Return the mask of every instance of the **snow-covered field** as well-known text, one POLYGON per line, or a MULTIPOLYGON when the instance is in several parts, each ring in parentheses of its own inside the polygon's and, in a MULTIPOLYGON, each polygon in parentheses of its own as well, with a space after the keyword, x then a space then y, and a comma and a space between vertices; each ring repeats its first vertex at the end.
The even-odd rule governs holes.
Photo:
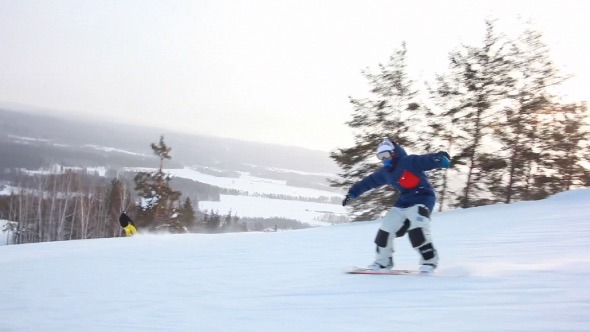
POLYGON ((4 228, 7 227, 10 222, 10 221, 2 219, 0 219, 0 246, 5 245, 12 243, 11 239, 12 235, 12 232, 8 231, 9 230, 4 231, 4 228))
MULTIPOLYGON (((212 176, 190 168, 184 168, 182 169, 166 169, 165 171, 175 177, 184 178, 216 186, 223 188, 247 191, 252 194, 257 193, 308 197, 314 198, 322 196, 327 197, 339 196, 337 193, 307 188, 288 186, 285 181, 257 177, 253 176, 246 172, 240 172, 240 177, 236 178, 212 176)), ((127 168, 128 171, 155 171, 155 169, 149 168, 127 168)))
POLYGON ((86 168, 78 167, 64 166, 57 164, 53 165, 49 166, 42 169, 34 170, 20 169, 20 171, 30 175, 41 174, 39 175, 62 174, 68 172, 66 171, 84 172, 88 174, 95 174, 102 177, 106 176, 107 167, 84 167, 86 168))
POLYGON ((7 196, 14 192, 18 192, 20 189, 17 187, 16 187, 9 185, 4 184, 0 184, 0 196, 7 196))
POLYGON ((222 195, 219 202, 209 201, 205 201, 199 202, 199 210, 220 211, 220 215, 225 215, 229 211, 241 217, 260 217, 265 218, 276 217, 280 217, 298 220, 314 226, 323 226, 332 224, 318 219, 323 215, 330 214, 336 216, 348 216, 346 209, 340 205, 298 201, 272 199, 257 197, 222 195))
POLYGON ((150 155, 142 153, 138 153, 112 147, 106 147, 95 145, 89 144, 85 144, 84 147, 97 150, 109 152, 114 152, 136 156, 139 156, 147 158, 156 158, 152 155, 150 155))
MULTIPOLYGON (((220 215, 225 215, 230 211, 240 217, 259 217, 263 218, 280 217, 302 221, 313 226, 320 226, 332 224, 320 221, 327 213, 336 216, 347 216, 347 210, 338 204, 333 204, 288 200, 271 199, 262 197, 222 195, 220 201, 199 201, 199 210, 217 211, 220 215)), ((209 175, 190 168, 165 170, 175 177, 188 179, 228 189, 234 189, 248 192, 252 195, 259 194, 265 194, 284 195, 294 197, 316 198, 325 197, 339 197, 338 193, 307 188, 288 186, 285 181, 262 178, 251 175, 245 172, 241 172, 238 178, 221 177, 209 175)), ((60 165, 52 165, 54 166, 39 170, 21 170, 30 174, 59 174, 69 170, 82 171, 80 167, 64 167, 60 165)), ((105 167, 88 167, 84 171, 104 177, 108 171, 105 167)), ((0 188, 0 195, 9 195, 13 191, 18 192, 19 188, 3 184, 0 188)), ((131 172, 143 171, 151 172, 156 170, 152 168, 127 168, 123 170, 131 172)), ((317 173, 305 173, 312 175, 321 175, 317 173)), ((281 170, 287 172, 292 170, 281 170)))
MULTIPOLYGON (((340 205, 289 200, 283 200, 244 196, 221 195, 220 201, 199 201, 199 210, 217 211, 223 216, 230 211, 240 217, 281 217, 298 220, 316 226, 330 224, 330 223, 316 221, 327 213, 332 213, 337 216, 346 215, 348 211, 340 205)), ((245 172, 240 172, 240 177, 235 178, 212 176, 187 167, 183 169, 166 169, 166 172, 175 177, 188 179, 228 189, 247 191, 251 194, 264 194, 285 195, 295 197, 317 198, 322 197, 337 197, 338 193, 307 188, 288 186, 285 181, 262 178, 253 176, 245 172)), ((155 169, 145 168, 127 168, 126 171, 155 171, 155 169)))
MULTIPOLYGON (((433 234, 442 259, 438 275, 429 277, 347 275, 342 272, 348 266, 369 264, 374 256, 373 239, 379 222, 356 223, 276 233, 261 233, 157 235, 6 246, 0 247, 1 282, 0 287, 0 331, 389 331, 589 331, 590 324, 590 190, 578 190, 560 194, 543 201, 491 206, 433 214, 433 234)), ((396 265, 400 268, 415 268, 418 259, 405 237, 397 240, 396 265)))

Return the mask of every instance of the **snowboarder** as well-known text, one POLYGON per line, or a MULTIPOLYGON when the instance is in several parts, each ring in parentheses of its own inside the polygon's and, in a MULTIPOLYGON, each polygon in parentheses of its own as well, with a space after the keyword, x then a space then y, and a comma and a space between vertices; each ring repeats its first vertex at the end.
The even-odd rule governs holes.
POLYGON ((350 188, 342 203, 344 207, 353 199, 357 198, 367 191, 386 185, 391 185, 399 191, 399 196, 394 206, 385 215, 375 238, 376 250, 376 259, 368 268, 372 270, 391 270, 394 266, 393 258, 394 246, 394 238, 403 236, 407 233, 413 248, 417 250, 420 255, 420 272, 432 272, 437 266, 439 258, 438 254, 432 243, 430 214, 433 209, 436 199, 434 190, 423 171, 441 168, 447 168, 451 166, 449 153, 443 151, 420 155, 407 155, 403 147, 388 139, 384 139, 377 147, 377 157, 384 163, 382 167, 355 184, 350 188))
POLYGON ((131 218, 124 212, 122 212, 119 218, 120 225, 122 226, 125 231, 127 237, 132 236, 137 233, 137 230, 131 218))

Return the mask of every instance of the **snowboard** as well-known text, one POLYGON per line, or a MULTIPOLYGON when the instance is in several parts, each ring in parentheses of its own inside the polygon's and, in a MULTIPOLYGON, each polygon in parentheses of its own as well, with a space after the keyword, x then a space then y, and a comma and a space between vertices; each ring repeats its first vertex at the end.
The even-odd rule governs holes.
POLYGON ((376 271, 370 269, 364 268, 355 267, 351 267, 344 271, 348 274, 356 274, 379 275, 389 275, 412 276, 425 276, 432 275, 434 272, 422 272, 418 270, 396 269, 392 270, 376 271))

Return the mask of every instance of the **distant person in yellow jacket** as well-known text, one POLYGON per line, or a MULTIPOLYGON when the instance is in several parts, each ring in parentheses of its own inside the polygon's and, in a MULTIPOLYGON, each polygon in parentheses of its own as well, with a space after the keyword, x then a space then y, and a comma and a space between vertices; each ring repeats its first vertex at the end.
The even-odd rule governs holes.
POLYGON ((128 237, 132 236, 137 233, 137 230, 131 218, 123 212, 122 212, 119 218, 120 225, 122 226, 125 231, 125 232, 128 237))

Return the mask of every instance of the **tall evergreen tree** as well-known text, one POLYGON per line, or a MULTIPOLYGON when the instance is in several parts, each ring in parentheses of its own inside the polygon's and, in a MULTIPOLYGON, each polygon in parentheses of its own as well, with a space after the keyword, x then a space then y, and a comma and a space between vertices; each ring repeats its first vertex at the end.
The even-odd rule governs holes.
POLYGON ((196 218, 196 214, 189 196, 187 196, 182 206, 179 211, 179 216, 177 219, 180 228, 189 230, 193 230, 196 218))
POLYGON ((545 118, 546 124, 543 129, 538 160, 538 170, 534 177, 533 198, 543 198, 549 195, 579 187, 588 185, 588 175, 590 171, 588 164, 588 144, 590 137, 590 132, 588 126, 588 112, 586 103, 580 103, 553 107, 545 118))
MULTIPOLYGON (((378 70, 375 74, 367 70, 362 72, 368 81, 370 89, 370 97, 358 99, 350 98, 353 109, 353 119, 346 124, 355 131, 355 142, 353 147, 347 148, 341 148, 331 154, 331 158, 335 160, 342 170, 340 174, 341 179, 330 182, 332 186, 346 189, 381 166, 375 156, 375 149, 377 145, 383 138, 387 137, 411 149, 416 145, 416 137, 420 137, 420 111, 422 110, 417 101, 417 91, 414 87, 414 83, 409 77, 407 69, 407 52, 405 43, 402 43, 401 48, 395 51, 387 63, 378 65, 378 70)), ((353 201, 352 208, 356 220, 369 220, 377 218, 385 209, 393 205, 397 195, 392 189, 375 190, 360 198, 353 201)))
MULTIPOLYGON (((427 124, 430 131, 430 144, 425 147, 425 151, 429 151, 446 150, 451 156, 451 161, 452 165, 461 164, 461 160, 453 157, 455 153, 454 149, 454 140, 459 137, 453 129, 454 119, 442 116, 443 111, 453 106, 448 106, 452 99, 447 95, 451 89, 445 76, 437 75, 434 86, 427 83, 427 87, 431 100, 432 106, 428 106, 428 115, 427 124)), ((448 169, 431 172, 429 178, 434 187, 437 191, 437 200, 439 212, 448 206, 455 206, 456 189, 451 187, 449 177, 457 176, 457 171, 448 169)))
POLYGON ((512 91, 509 97, 509 101, 504 108, 504 118, 501 126, 495 127, 495 136, 505 148, 507 154, 507 184, 499 194, 503 195, 505 203, 509 203, 516 199, 530 199, 530 185, 533 175, 533 171, 540 152, 538 135, 540 131, 539 125, 543 123, 539 119, 543 112, 549 108, 553 98, 549 92, 550 87, 562 81, 555 66, 550 59, 547 45, 543 43, 541 33, 527 28, 512 44, 512 51, 510 55, 511 67, 510 77, 513 81, 511 85, 512 91))
POLYGON ((160 172, 162 171, 163 167, 163 163, 165 159, 171 159, 170 153, 172 149, 168 146, 165 143, 164 139, 164 135, 161 135, 158 144, 152 143, 151 142, 151 147, 153 151, 154 155, 156 155, 160 160, 160 164, 159 168, 160 172))
POLYGON ((177 207, 181 192, 173 190, 170 185, 171 176, 163 171, 163 161, 171 158, 170 154, 171 148, 166 145, 164 141, 164 136, 161 135, 159 144, 150 144, 155 155, 159 157, 160 163, 158 171, 154 172, 138 172, 134 178, 135 188, 142 200, 137 225, 145 227, 155 227, 163 225, 168 222, 172 215, 175 208, 177 207))
POLYGON ((498 101, 505 99, 511 89, 510 84, 510 67, 506 57, 506 43, 496 34, 493 21, 487 20, 486 25, 486 32, 482 46, 462 46, 450 53, 449 58, 449 72, 442 76, 438 76, 434 91, 439 104, 444 105, 444 109, 439 116, 450 121, 449 130, 440 132, 444 135, 450 135, 453 139, 454 163, 466 166, 466 180, 462 191, 459 195, 457 205, 463 208, 490 203, 494 201, 489 192, 490 176, 489 171, 499 169, 505 166, 500 157, 489 153, 483 153, 484 137, 489 136, 493 126, 497 124, 499 119, 496 107, 498 101))

